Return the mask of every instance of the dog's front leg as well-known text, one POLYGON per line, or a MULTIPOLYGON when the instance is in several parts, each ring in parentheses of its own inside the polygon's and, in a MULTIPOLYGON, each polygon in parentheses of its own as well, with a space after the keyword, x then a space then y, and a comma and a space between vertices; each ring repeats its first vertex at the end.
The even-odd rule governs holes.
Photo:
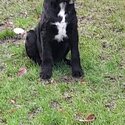
POLYGON ((50 79, 52 75, 52 69, 53 61, 51 47, 49 43, 49 39, 47 37, 46 39, 47 35, 45 38, 41 38, 42 40, 42 57, 43 55, 42 60, 41 71, 40 75, 41 79, 50 79))
POLYGON ((72 76, 75 77, 81 77, 83 73, 80 62, 80 58, 78 46, 78 32, 76 27, 75 30, 72 31, 72 35, 70 40, 71 44, 71 60, 72 72, 72 76))

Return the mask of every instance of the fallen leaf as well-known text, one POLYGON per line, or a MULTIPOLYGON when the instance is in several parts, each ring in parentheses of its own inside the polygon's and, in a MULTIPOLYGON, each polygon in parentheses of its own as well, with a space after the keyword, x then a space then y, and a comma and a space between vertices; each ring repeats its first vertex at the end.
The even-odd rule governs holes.
POLYGON ((89 114, 86 118, 78 117, 76 119, 77 121, 85 123, 89 123, 95 121, 96 118, 94 114, 89 114))
POLYGON ((20 76, 22 76, 27 73, 27 69, 25 67, 21 67, 23 68, 20 68, 17 75, 20 76))
POLYGON ((12 99, 10 100, 11 104, 16 104, 16 100, 14 99, 12 99))
POLYGON ((93 122, 96 118, 94 114, 89 114, 86 118, 85 120, 88 122, 93 122))

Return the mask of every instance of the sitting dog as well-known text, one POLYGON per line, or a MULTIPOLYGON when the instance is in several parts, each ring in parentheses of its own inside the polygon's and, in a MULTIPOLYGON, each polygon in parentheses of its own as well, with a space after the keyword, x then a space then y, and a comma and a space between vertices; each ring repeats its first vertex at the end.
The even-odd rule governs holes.
POLYGON ((43 7, 43 11, 41 17, 41 19, 38 25, 34 30, 30 30, 27 34, 25 45, 27 55, 34 61, 40 65, 41 69, 40 75, 41 79, 47 79, 51 78, 52 74, 52 67, 55 62, 58 62, 63 60, 66 61, 71 64, 72 72, 72 76, 75 77, 81 77, 83 73, 80 62, 80 59, 78 47, 78 37, 77 22, 77 18, 75 9, 74 4, 74 0, 44 0, 43 7), (66 59, 66 56, 71 49, 71 61, 66 59))

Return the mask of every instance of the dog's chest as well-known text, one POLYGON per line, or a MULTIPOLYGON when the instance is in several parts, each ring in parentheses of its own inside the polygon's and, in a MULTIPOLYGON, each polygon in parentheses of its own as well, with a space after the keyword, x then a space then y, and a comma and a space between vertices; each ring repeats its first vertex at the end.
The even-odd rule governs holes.
POLYGON ((62 2, 61 4, 60 2, 60 10, 57 16, 61 17, 62 20, 60 22, 56 22, 52 24, 55 25, 58 31, 58 33, 59 34, 55 35, 54 39, 58 41, 59 42, 63 41, 63 39, 68 37, 66 33, 67 24, 66 19, 66 12, 65 11, 66 7, 66 3, 62 2))

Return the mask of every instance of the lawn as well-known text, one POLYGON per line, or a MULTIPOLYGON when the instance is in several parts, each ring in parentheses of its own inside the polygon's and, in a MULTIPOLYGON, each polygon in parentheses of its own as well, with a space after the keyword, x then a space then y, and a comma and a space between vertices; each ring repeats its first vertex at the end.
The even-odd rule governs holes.
POLYGON ((30 29, 35 27, 39 19, 42 8, 42 0, 19 0, 1 0, 0 3, 0 125, 81 125, 85 124, 98 125, 125 125, 125 0, 76 0, 76 7, 79 23, 79 45, 82 67, 84 70, 85 74, 84 78, 77 79, 71 78, 71 68, 62 62, 54 66, 52 79, 48 82, 40 81, 39 76, 39 66, 33 63, 26 55, 24 45, 24 37, 19 38, 13 34, 12 30, 17 27, 20 27, 27 31, 30 29), (19 69, 24 67, 28 70, 22 77, 18 76, 19 69), (97 118, 91 121, 93 122, 85 122, 87 116, 93 115, 97 118))

